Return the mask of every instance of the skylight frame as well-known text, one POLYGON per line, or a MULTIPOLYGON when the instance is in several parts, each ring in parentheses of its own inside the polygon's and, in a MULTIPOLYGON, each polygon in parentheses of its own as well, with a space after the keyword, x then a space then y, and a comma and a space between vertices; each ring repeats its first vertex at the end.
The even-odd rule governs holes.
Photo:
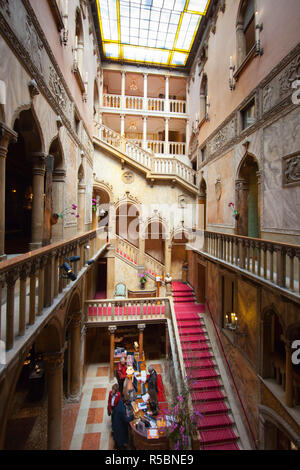
POLYGON ((211 0, 196 0, 206 8, 202 12, 189 9, 189 5, 195 6, 195 0, 96 0, 101 38, 104 58, 113 61, 135 63, 141 63, 158 66, 165 66, 177 68, 185 67, 191 51, 203 16, 205 16, 211 0), (108 50, 113 48, 116 54, 107 54, 108 50), (171 10, 164 7, 172 5, 177 9, 171 10), (104 9, 110 11, 106 17, 104 9), (103 25, 104 21, 109 21, 109 25, 103 25), (110 29, 109 37, 104 33, 110 29), (117 25, 117 30, 112 31, 114 25, 117 25), (158 20, 155 25, 154 19, 158 20), (191 32, 188 31, 193 25, 191 32))

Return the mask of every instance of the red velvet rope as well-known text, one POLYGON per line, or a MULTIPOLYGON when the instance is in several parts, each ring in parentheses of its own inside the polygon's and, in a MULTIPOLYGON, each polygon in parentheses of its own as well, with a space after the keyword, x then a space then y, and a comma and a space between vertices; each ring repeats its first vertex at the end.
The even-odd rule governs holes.
POLYGON ((212 314, 209 305, 208 301, 206 298, 206 302, 213 324, 221 346, 221 348, 227 364, 232 380, 237 394, 244 413, 250 432, 256 449, 257 449, 256 440, 249 421, 248 417, 241 398, 238 389, 233 375, 228 361, 226 356, 220 336, 217 328, 212 314))

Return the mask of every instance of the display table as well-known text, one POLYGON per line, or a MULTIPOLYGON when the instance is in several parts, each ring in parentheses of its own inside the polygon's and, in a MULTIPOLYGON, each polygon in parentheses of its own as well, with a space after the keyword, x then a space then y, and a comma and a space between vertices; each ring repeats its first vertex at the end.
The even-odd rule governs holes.
POLYGON ((130 423, 130 431, 133 445, 136 450, 170 450, 168 438, 166 434, 159 435, 159 439, 149 439, 143 434, 136 429, 136 425, 138 421, 137 418, 130 423))

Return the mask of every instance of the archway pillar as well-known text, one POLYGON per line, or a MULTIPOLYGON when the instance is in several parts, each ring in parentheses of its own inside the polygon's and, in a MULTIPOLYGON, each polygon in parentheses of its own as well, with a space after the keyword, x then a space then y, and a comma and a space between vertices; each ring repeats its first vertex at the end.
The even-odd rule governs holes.
POLYGON ((144 343, 144 331, 146 327, 146 324, 139 324, 137 325, 139 332, 139 356, 141 361, 142 355, 143 357, 144 343))
MULTIPOLYGON (((53 202, 53 213, 62 213, 64 209, 64 194, 65 180, 66 174, 65 170, 60 169, 56 169, 53 171, 52 180, 53 190, 52 194, 53 202)), ((52 226, 52 241, 55 242, 59 241, 63 239, 63 229, 64 227, 63 220, 59 219, 57 223, 52 226)))
POLYGON ((79 233, 84 232, 85 226, 85 204, 86 186, 83 184, 78 184, 78 212, 79 216, 78 220, 78 224, 77 228, 79 233))
POLYGON ((64 350, 57 352, 46 353, 43 357, 46 370, 47 380, 48 403, 47 446, 47 450, 61 450, 62 436, 62 408, 63 386, 63 374, 64 350))
POLYGON ((30 250, 36 249, 42 246, 43 233, 44 219, 44 190, 45 170, 46 153, 41 152, 37 152, 32 154, 33 161, 32 178, 33 193, 32 210, 32 232, 31 237, 30 250))
POLYGON ((71 322, 69 326, 71 337, 71 349, 70 372, 70 392, 69 401, 73 402, 77 402, 80 400, 81 388, 81 330, 82 322, 81 316, 81 312, 76 312, 78 313, 73 314, 71 322))
POLYGON ((237 209, 239 213, 239 217, 236 223, 236 233, 239 235, 248 236, 248 200, 249 186, 247 181, 243 179, 237 179, 235 182, 236 204, 237 209))
POLYGON ((0 122, 0 261, 6 259, 6 256, 4 252, 5 248, 5 199, 6 177, 6 160, 9 143, 17 141, 17 133, 5 125, 4 123, 0 122))
POLYGON ((108 327, 108 329, 110 336, 110 381, 112 381, 114 377, 114 357, 115 339, 115 333, 117 329, 117 326, 113 325, 112 325, 108 327))

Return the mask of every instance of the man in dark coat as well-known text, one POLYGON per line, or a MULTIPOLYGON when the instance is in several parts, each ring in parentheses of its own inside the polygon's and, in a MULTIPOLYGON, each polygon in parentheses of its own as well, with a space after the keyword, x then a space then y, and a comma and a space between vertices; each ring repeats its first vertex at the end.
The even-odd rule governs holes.
POLYGON ((115 442, 117 450, 124 450, 127 443, 128 445, 129 433, 129 424, 134 418, 133 414, 129 414, 129 417, 127 414, 126 404, 128 403, 128 397, 125 392, 124 397, 125 398, 121 398, 116 407, 112 416, 112 427, 113 435, 115 442))
POLYGON ((156 394, 158 394, 157 378, 157 374, 154 368, 150 365, 148 368, 149 376, 146 381, 148 384, 148 392, 151 390, 155 391, 156 394))

